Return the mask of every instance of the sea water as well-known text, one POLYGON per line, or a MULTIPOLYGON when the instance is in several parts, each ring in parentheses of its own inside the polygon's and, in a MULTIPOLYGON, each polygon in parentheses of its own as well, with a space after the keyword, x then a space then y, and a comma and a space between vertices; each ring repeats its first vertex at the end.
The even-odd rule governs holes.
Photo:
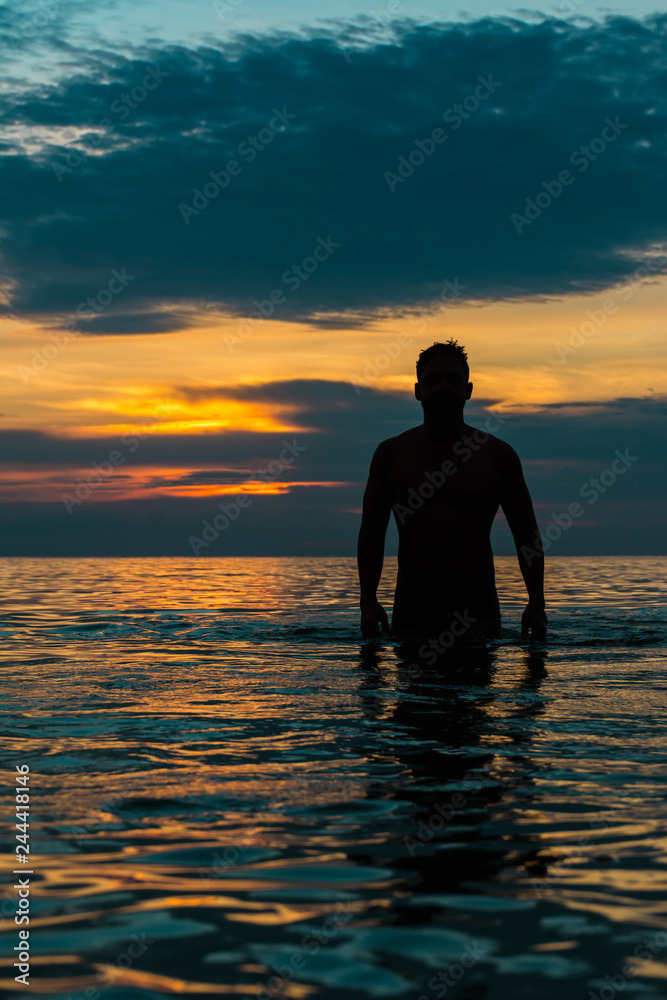
MULTIPOLYGON (((547 557, 546 590, 549 630, 546 642, 522 641, 518 622, 527 597, 515 558, 495 559, 504 630, 502 639, 462 642, 425 667, 417 644, 361 640, 355 563, 351 558, 12 559, 2 562, 2 706, 5 828, 0 983, 6 995, 94 1000, 146 1000, 173 993, 258 998, 482 998, 486 1000, 656 998, 667 992, 667 709, 665 557, 547 557), (29 766, 29 864, 15 860, 15 775, 29 766), (15 978, 20 928, 29 929, 29 988, 15 978), (18 880, 30 870, 29 924, 17 925, 18 880)), ((387 558, 380 597, 389 611, 397 565, 387 558)))

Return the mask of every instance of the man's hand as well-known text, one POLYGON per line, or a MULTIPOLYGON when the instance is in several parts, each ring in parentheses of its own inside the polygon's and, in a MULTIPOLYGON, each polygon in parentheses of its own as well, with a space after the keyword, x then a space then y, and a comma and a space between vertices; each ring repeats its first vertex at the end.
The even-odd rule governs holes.
POLYGON ((375 599, 361 603, 361 628, 363 637, 368 638, 379 635, 381 630, 377 627, 380 622, 383 631, 389 632, 388 616, 380 603, 375 599))
POLYGON ((547 626, 548 619, 545 610, 531 605, 527 605, 524 611, 521 620, 521 635, 522 639, 528 638, 530 629, 532 639, 542 640, 546 638, 547 626))

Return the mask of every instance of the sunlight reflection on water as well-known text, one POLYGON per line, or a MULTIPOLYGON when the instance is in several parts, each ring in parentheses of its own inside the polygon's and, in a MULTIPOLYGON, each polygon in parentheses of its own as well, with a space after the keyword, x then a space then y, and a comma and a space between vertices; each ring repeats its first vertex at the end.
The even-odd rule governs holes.
MULTIPOLYGON (((420 650, 409 643, 359 641, 355 564, 351 559, 9 559, 2 604, 4 760, 9 768, 26 761, 31 767, 31 995, 111 1000, 176 992, 261 997, 441 997, 491 998, 562 997, 564 986, 585 998, 619 974, 645 997, 661 996, 667 969, 666 837, 665 557, 590 557, 547 560, 548 643, 522 643, 517 629, 525 594, 515 558, 496 558, 504 638, 454 647, 434 667, 410 674, 420 650)), ((9 874, 2 902, 5 932, 0 985, 14 997, 15 899, 9 874)), ((388 559, 382 601, 390 607, 395 562, 388 559)))

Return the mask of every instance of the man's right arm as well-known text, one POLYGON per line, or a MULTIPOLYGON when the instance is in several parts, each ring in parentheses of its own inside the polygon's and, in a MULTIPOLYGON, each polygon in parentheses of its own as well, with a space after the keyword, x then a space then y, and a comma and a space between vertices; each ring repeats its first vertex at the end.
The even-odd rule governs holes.
POLYGON ((520 459, 515 450, 503 441, 503 459, 499 500, 515 542, 520 569, 528 592, 529 602, 522 617, 522 636, 527 637, 530 630, 533 638, 545 638, 547 618, 545 610, 544 587, 544 556, 542 542, 530 494, 524 476, 520 459))
POLYGON ((378 621, 388 631, 388 621, 386 613, 377 600, 377 590, 383 569, 385 537, 392 506, 392 498, 390 474, 391 468, 391 445, 389 440, 381 443, 376 450, 371 461, 368 479, 363 499, 362 520, 358 537, 357 558, 360 585, 361 627, 365 637, 379 634, 378 621))

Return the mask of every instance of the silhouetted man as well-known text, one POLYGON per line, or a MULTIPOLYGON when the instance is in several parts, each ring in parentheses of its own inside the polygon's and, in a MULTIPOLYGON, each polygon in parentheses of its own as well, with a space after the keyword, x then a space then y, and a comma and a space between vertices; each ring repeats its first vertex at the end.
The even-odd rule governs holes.
POLYGON ((518 455, 511 446, 492 435, 464 423, 462 410, 472 394, 466 351, 452 339, 446 344, 436 343, 418 356, 415 395, 424 410, 423 424, 380 443, 373 456, 363 502, 363 512, 358 544, 358 565, 361 589, 361 628, 365 637, 379 634, 378 622, 388 631, 388 616, 375 597, 383 566, 386 529, 392 509, 399 533, 398 570, 391 629, 395 635, 448 635, 479 634, 494 638, 502 635, 501 622, 490 533, 498 507, 502 507, 516 545, 520 567, 530 598, 521 620, 522 637, 544 638, 547 632, 543 585, 544 559, 535 514, 518 455))

